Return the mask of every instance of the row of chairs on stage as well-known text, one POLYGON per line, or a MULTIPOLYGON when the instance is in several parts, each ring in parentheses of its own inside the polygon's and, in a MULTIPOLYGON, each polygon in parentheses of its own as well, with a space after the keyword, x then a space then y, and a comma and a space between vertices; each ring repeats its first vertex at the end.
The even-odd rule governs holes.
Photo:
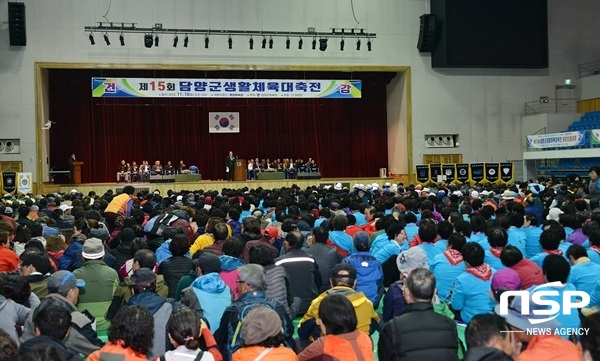
POLYGON ((117 183, 122 182, 130 183, 132 182, 145 183, 150 182, 151 176, 164 176, 180 174, 199 174, 199 168, 195 164, 186 169, 181 169, 181 170, 173 168, 173 170, 161 169, 151 169, 143 171, 139 170, 135 171, 131 169, 127 169, 123 171, 119 171, 117 174, 117 183))

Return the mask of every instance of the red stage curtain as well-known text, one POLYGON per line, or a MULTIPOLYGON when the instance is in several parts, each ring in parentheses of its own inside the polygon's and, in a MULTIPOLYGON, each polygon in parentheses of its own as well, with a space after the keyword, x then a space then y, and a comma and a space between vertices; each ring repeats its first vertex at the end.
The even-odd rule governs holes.
POLYGON ((321 169, 322 177, 371 177, 379 175, 378 170, 388 164, 387 137, 386 84, 394 77, 395 73, 284 72, 236 72, 108 70, 53 70, 49 71, 49 118, 56 123, 50 131, 50 163, 52 167, 67 169, 67 160, 71 153, 76 153, 78 160, 85 162, 82 182, 115 182, 118 163, 123 159, 129 162, 147 160, 152 164, 158 159, 164 164, 170 159, 176 165, 181 159, 188 165, 198 165, 204 179, 225 179, 225 158, 230 149, 241 159, 256 158, 314 158, 321 169), (362 99, 319 99, 157 98, 91 98, 91 77, 215 78, 308 79, 361 79, 363 83, 362 99), (208 132, 208 112, 240 112, 240 133, 224 134, 212 134, 208 132))

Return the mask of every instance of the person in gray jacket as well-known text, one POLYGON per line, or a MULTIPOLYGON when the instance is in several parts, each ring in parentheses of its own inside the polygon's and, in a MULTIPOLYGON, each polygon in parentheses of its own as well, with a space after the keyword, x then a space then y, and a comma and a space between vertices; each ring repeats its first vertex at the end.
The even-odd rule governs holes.
MULTIPOLYGON (((86 311, 80 312, 75 305, 78 303, 79 289, 85 286, 85 281, 76 278, 70 271, 62 270, 52 274, 48 279, 48 294, 42 303, 54 303, 68 310, 71 315, 71 325, 69 334, 64 342, 66 347, 73 353, 87 356, 105 344, 99 339, 93 326, 95 321, 93 317, 86 311)), ((23 331, 22 340, 26 341, 35 337, 35 326, 33 321, 35 310, 32 310, 28 317, 23 331)))
MULTIPOLYGON (((16 302, 12 293, 16 293, 19 291, 10 285, 17 285, 17 279, 22 279, 22 276, 10 275, 11 276, 2 275, 0 278, 0 329, 5 330, 14 341, 19 345, 20 341, 15 328, 16 325, 24 325, 30 312, 30 308, 16 302)), ((29 305, 33 308, 37 307, 40 303, 39 299, 33 292, 29 291, 29 305)))

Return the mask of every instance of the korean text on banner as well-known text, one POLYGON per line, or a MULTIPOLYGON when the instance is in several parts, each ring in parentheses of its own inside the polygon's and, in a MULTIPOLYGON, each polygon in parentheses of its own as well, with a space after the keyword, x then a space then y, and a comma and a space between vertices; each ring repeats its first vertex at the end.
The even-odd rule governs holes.
POLYGON ((484 164, 482 163, 470 163, 470 166, 471 180, 477 183, 482 182, 484 179, 485 174, 484 173, 484 164))
POLYGON ((491 183, 494 183, 498 181, 499 177, 499 163, 485 163, 485 176, 487 181, 491 183))
POLYGON ((575 146, 579 146, 584 144, 584 132, 576 131, 571 132, 557 133, 537 135, 531 135, 527 136, 527 148, 554 148, 575 146))
POLYGON ((18 192, 23 194, 27 194, 32 192, 32 173, 27 172, 25 173, 17 173, 17 182, 18 192))
POLYGON ((92 97, 167 97, 226 98, 230 97, 259 98, 361 98, 362 92, 362 80, 324 80, 244 79, 187 79, 165 78, 92 78, 92 97))
POLYGON ((3 193, 8 194, 15 194, 16 192, 16 172, 2 172, 2 189, 3 193))
POLYGON ((233 113, 229 112, 209 112, 209 133, 240 133, 240 128, 239 113, 237 112, 233 113))
POLYGON ((429 182, 430 176, 430 172, 429 165, 416 165, 417 181, 422 184, 429 182))

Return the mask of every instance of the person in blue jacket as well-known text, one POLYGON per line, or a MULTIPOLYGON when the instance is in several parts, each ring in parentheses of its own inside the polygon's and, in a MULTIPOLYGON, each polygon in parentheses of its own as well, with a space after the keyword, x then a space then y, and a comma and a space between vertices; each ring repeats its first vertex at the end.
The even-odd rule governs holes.
POLYGON ((459 276, 465 271, 466 267, 461 251, 466 243, 466 238, 462 235, 458 233, 452 233, 448 238, 447 249, 441 254, 435 256, 433 261, 430 265, 430 269, 434 274, 436 278, 436 286, 438 294, 441 300, 447 303, 457 277, 459 276))
POLYGON ((404 227, 404 223, 400 222, 392 222, 386 230, 389 240, 381 247, 374 253, 372 252, 377 260, 382 264, 387 261, 390 257, 394 255, 398 255, 402 250, 407 250, 408 248, 407 236, 404 227))
POLYGON ((571 266, 571 271, 567 282, 573 284, 577 290, 584 291, 591 294, 596 284, 600 282, 600 265, 593 262, 588 257, 588 253, 583 246, 574 244, 575 245, 570 246, 566 253, 568 259, 571 266))
POLYGON ((348 224, 348 219, 343 215, 338 215, 333 218, 332 224, 333 226, 333 230, 329 232, 329 236, 330 240, 334 243, 340 248, 351 254, 355 252, 353 241, 351 236, 344 232, 348 224))
POLYGON ((436 226, 435 221, 431 220, 422 220, 419 226, 419 237, 422 243, 417 246, 425 251, 427 255, 427 260, 428 264, 432 263, 435 256, 440 254, 444 252, 434 245, 438 235, 436 226))
POLYGON ((495 304, 489 293, 492 275, 496 271, 484 262, 484 252, 482 247, 478 243, 472 242, 468 242, 461 251, 466 265, 466 270, 456 279, 456 283, 451 295, 451 306, 454 311, 460 311, 459 314, 463 322, 468 323, 475 315, 493 312, 495 304))
POLYGON ((353 240, 354 246, 357 251, 346 258, 341 262, 354 266, 357 272, 357 280, 355 290, 363 292, 368 299, 373 303, 375 309, 378 308, 379 304, 384 291, 383 284, 383 273, 381 264, 369 251, 369 237, 367 232, 362 231, 356 233, 353 240))
POLYGON ((542 230, 539 226, 539 224, 537 216, 533 214, 526 214, 525 218, 525 222, 523 228, 522 228, 525 233, 527 237, 526 242, 526 253, 525 257, 530 258, 537 254, 543 252, 539 241, 542 231, 542 230))
POLYGON ((486 235, 491 247, 490 249, 485 251, 485 255, 484 262, 486 263, 496 270, 499 270, 505 268, 501 261, 500 256, 501 252, 508 243, 508 236, 505 230, 499 227, 486 229, 486 235))
POLYGON ((543 250, 542 252, 530 258, 535 262, 541 269, 544 259, 549 255, 556 255, 563 256, 563 251, 559 247, 561 243, 565 238, 565 232, 563 228, 559 225, 552 225, 545 229, 540 236, 540 244, 543 250))

